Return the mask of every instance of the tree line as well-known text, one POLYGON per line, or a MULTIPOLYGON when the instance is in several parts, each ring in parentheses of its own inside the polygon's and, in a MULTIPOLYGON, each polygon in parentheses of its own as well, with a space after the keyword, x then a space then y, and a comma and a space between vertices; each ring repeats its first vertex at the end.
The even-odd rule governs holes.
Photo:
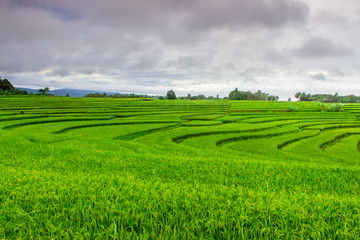
POLYGON ((118 98, 154 98, 154 96, 145 95, 132 93, 130 94, 119 94, 121 93, 113 94, 101 93, 95 92, 97 93, 89 93, 84 96, 85 97, 93 97, 97 98, 101 97, 118 98))
MULTIPOLYGON (((188 93, 187 96, 183 96, 177 97, 175 92, 173 90, 169 90, 165 96, 154 96, 138 94, 122 94, 118 93, 113 95, 104 93, 90 93, 85 95, 85 97, 100 97, 123 98, 134 98, 157 99, 162 100, 166 99, 171 100, 175 99, 188 100, 205 100, 220 99, 218 94, 215 98, 215 96, 206 96, 202 94, 192 96, 192 95, 188 93)), ((360 96, 351 95, 341 96, 337 93, 333 94, 316 94, 312 95, 309 93, 301 92, 297 92, 294 96, 297 100, 302 101, 315 101, 327 103, 360 103, 360 96)), ((237 100, 248 100, 271 101, 278 101, 280 97, 263 92, 259 90, 255 92, 247 91, 241 91, 236 88, 227 95, 227 96, 222 99, 237 100)), ((2 79, 0 76, 0 95, 26 95, 29 93, 25 90, 21 90, 14 87, 8 79, 2 79)), ((51 96, 49 87, 44 87, 46 88, 39 89, 37 95, 44 95, 51 96)), ((290 97, 288 101, 291 101, 290 97)))
MULTIPOLYGON (((225 97, 222 99, 237 100, 252 100, 273 101, 278 101, 280 97, 273 95, 271 95, 260 90, 256 91, 258 92, 253 93, 249 91, 239 91, 238 88, 234 88, 236 89, 232 91, 225 97)), ((161 99, 172 99, 193 100, 207 100, 220 99, 218 94, 216 97, 212 96, 210 96, 206 97, 205 95, 201 94, 193 96, 192 97, 189 93, 187 96, 178 97, 177 99, 175 92, 173 90, 169 90, 167 93, 166 97, 161 97, 161 99)))
POLYGON ((258 92, 253 93, 249 91, 239 91, 236 87, 235 90, 231 91, 229 94, 228 99, 231 100, 253 100, 272 101, 278 101, 279 99, 279 97, 274 95, 269 95, 271 94, 263 92, 260 90, 256 91, 258 92))
MULTIPOLYGON (((25 90, 22 90, 14 87, 8 79, 2 79, 0 76, 0 95, 26 95, 30 94, 25 90)), ((51 94, 49 94, 50 90, 50 88, 46 87, 43 88, 38 90, 37 96, 38 95, 43 95, 54 96, 51 94)), ((34 93, 30 93, 31 96, 34 93)))
POLYGON ((21 90, 14 87, 9 80, 5 78, 6 79, 1 79, 1 76, 0 79, 0 95, 25 95, 29 93, 25 90, 21 90))
POLYGON ((297 92, 294 96, 300 101, 314 101, 328 103, 359 103, 360 101, 360 96, 351 95, 341 96, 337 93, 333 94, 335 95, 329 94, 316 94, 312 95, 309 93, 301 92, 297 92))

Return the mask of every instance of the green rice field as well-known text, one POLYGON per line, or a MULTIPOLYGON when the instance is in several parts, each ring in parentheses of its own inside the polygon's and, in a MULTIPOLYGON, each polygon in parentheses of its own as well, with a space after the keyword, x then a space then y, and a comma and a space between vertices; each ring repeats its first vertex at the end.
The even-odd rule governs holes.
POLYGON ((47 97, 37 96, 7 97, 0 96, 0 239, 360 239, 360 104, 345 104, 342 112, 322 112, 318 102, 281 102, 206 100, 202 101, 133 99, 47 97), (295 112, 289 111, 290 106, 298 108, 295 112))

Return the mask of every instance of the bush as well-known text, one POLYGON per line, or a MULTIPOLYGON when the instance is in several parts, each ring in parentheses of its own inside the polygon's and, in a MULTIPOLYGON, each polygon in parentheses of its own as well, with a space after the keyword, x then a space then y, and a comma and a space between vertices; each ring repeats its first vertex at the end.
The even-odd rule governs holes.
POLYGON ((320 108, 322 112, 342 112, 343 110, 343 104, 339 103, 340 104, 332 104, 320 103, 320 108))
POLYGON ((296 107, 292 105, 290 105, 289 108, 289 112, 298 112, 299 109, 296 107))

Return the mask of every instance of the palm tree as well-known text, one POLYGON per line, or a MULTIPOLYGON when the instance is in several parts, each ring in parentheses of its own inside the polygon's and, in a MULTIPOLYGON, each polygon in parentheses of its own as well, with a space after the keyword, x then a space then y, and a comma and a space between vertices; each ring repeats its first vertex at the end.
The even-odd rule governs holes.
POLYGON ((49 91, 50 93, 50 91, 49 87, 44 87, 46 88, 40 89, 37 91, 43 95, 46 95, 49 91))

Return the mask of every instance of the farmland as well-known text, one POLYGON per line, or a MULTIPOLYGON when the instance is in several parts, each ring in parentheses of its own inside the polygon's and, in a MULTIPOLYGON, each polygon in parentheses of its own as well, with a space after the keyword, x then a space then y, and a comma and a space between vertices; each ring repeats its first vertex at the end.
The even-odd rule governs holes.
POLYGON ((0 97, 0 238, 28 238, 143 239, 246 239, 250 238, 285 239, 289 238, 340 239, 360 239, 360 104, 345 104, 343 112, 322 112, 319 104, 315 102, 275 102, 218 100, 196 101, 179 100, 165 101, 134 99, 43 97, 0 97), (291 107, 296 107, 297 111, 290 111, 291 107))

